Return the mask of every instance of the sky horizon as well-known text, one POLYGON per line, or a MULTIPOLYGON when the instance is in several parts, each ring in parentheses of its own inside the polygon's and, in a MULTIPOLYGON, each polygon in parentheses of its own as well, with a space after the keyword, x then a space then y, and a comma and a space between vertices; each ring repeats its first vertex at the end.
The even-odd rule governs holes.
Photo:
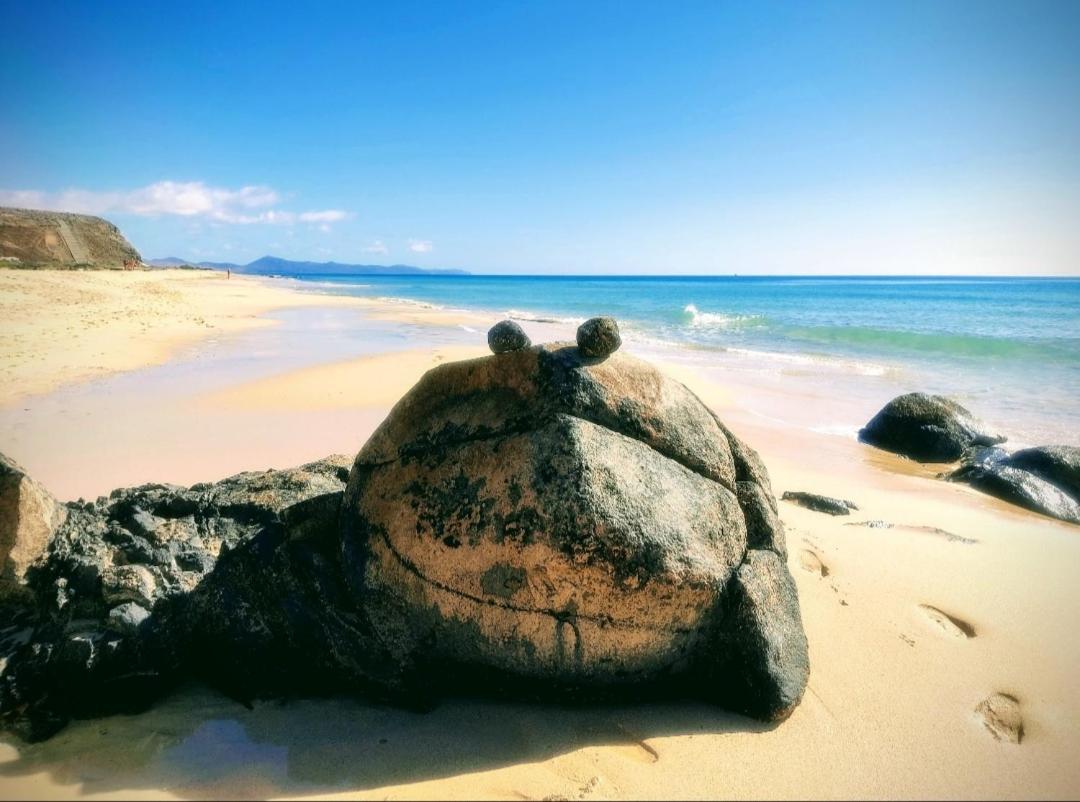
POLYGON ((115 222, 145 257, 245 263, 267 254, 298 260, 461 268, 475 273, 697 275, 1080 275, 1080 2, 756 3, 552 2, 532 4, 318 4, 309 8, 271 1, 248 9, 200 2, 180 7, 133 2, 8 4, 0 34, 0 63, 7 78, 0 128, 0 205, 94 213, 115 222))

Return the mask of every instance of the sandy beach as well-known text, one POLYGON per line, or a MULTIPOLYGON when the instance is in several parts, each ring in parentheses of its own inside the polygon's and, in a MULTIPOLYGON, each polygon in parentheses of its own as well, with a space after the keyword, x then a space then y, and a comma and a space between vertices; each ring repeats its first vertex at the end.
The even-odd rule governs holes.
MULTIPOLYGON (((738 435, 762 453, 776 491, 803 490, 854 500, 859 511, 837 519, 781 501, 780 507, 811 653, 809 692, 789 720, 771 727, 700 704, 626 704, 580 709, 454 699, 425 716, 346 700, 261 702, 250 711, 200 687, 186 688, 144 714, 75 723, 51 741, 31 746, 10 742, 0 745, 0 797, 253 797, 581 799, 664 798, 928 798, 1073 798, 1080 794, 1080 700, 1077 696, 1080 530, 934 478, 934 466, 918 466, 840 436, 776 422, 798 420, 808 407, 833 403, 809 376, 782 386, 755 381, 752 371, 724 377, 671 360, 660 367, 693 389, 738 435), (1016 697, 1024 718, 1021 743, 996 740, 974 711, 995 692, 1016 697)), ((188 484, 246 470, 295 465, 333 453, 354 454, 397 399, 433 364, 486 353, 484 316, 302 291, 289 282, 190 271, 106 272, 4 272, 0 279, 0 448, 62 499, 91 498, 116 486, 158 481, 188 484)), ((525 323, 534 343, 573 336, 564 325, 525 323)), ((855 409, 866 421, 876 409, 855 409)))

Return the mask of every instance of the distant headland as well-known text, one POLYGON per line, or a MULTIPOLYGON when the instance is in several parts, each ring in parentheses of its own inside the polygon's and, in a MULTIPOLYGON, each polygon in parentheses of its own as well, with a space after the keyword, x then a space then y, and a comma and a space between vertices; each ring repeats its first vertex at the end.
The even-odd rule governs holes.
POLYGON ((120 268, 137 266, 142 263, 140 254, 126 239, 116 226, 103 218, 79 214, 0 207, 0 265, 13 267, 36 268, 120 268))
POLYGON ((295 261, 267 255, 246 264, 188 260, 175 257, 144 260, 116 225, 100 217, 72 213, 0 207, 0 266, 35 269, 129 269, 147 266, 180 268, 190 267, 259 275, 467 275, 468 271, 457 269, 428 269, 404 264, 376 265, 329 262, 295 261))

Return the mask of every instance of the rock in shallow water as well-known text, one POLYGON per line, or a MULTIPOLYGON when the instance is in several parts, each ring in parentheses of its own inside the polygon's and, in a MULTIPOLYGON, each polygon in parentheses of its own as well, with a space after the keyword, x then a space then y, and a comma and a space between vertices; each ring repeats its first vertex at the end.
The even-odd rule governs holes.
POLYGON ((531 346, 531 341, 519 324, 511 320, 503 320, 492 327, 488 332, 487 339, 489 347, 493 353, 498 354, 520 350, 531 346))
MULTIPOLYGON (((1050 446, 1037 449, 1026 449, 1011 455, 1002 448, 989 448, 977 449, 968 454, 960 467, 944 476, 948 481, 962 481, 983 492, 1022 507, 1073 523, 1080 523, 1080 499, 1070 493, 1071 477, 1066 464, 1063 469, 1060 463, 1048 463, 1050 446), (1056 478, 1064 487, 1048 480, 1045 476, 1056 478), (1030 471, 1029 466, 1037 467, 1041 472, 1030 471)), ((1064 455, 1078 450, 1054 446, 1053 455, 1064 455)))
POLYGON ((974 446, 988 446, 1005 442, 1005 437, 989 432, 985 424, 973 417, 969 411, 951 399, 941 396, 922 393, 911 393, 895 398, 879 411, 859 433, 860 441, 923 462, 950 462, 960 459, 964 452, 974 446))
POLYGON ((579 350, 584 356, 592 358, 600 358, 605 357, 616 351, 621 345, 621 337, 618 325, 613 317, 594 317, 581 324, 577 330, 576 339, 579 350))
POLYGON ((1054 485, 1074 499, 1080 502, 1080 447, 1058 445, 1056 446, 1041 446, 1019 450, 1010 455, 1009 464, 1014 467, 1031 472, 1054 485))

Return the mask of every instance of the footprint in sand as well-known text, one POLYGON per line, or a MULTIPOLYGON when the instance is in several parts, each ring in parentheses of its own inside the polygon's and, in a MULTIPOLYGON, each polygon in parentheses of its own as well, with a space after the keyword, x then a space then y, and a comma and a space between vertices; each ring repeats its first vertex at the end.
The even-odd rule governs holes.
POLYGON ((659 755, 657 751, 645 741, 641 740, 636 740, 633 742, 620 745, 616 748, 619 754, 631 760, 642 763, 649 764, 657 763, 659 760, 659 755))
POLYGON ((1024 723, 1021 713, 1019 700, 1010 694, 1000 693, 994 693, 980 703, 975 709, 976 714, 986 728, 995 739, 1016 744, 1020 743, 1024 735, 1024 723))
POLYGON ((920 603, 919 608, 931 623, 936 625, 941 631, 950 636, 959 639, 970 639, 976 637, 976 630, 970 623, 930 605, 920 603))
POLYGON ((808 549, 802 549, 799 553, 799 560, 800 564, 803 569, 816 574, 822 577, 826 577, 830 574, 829 569, 815 552, 808 549))

